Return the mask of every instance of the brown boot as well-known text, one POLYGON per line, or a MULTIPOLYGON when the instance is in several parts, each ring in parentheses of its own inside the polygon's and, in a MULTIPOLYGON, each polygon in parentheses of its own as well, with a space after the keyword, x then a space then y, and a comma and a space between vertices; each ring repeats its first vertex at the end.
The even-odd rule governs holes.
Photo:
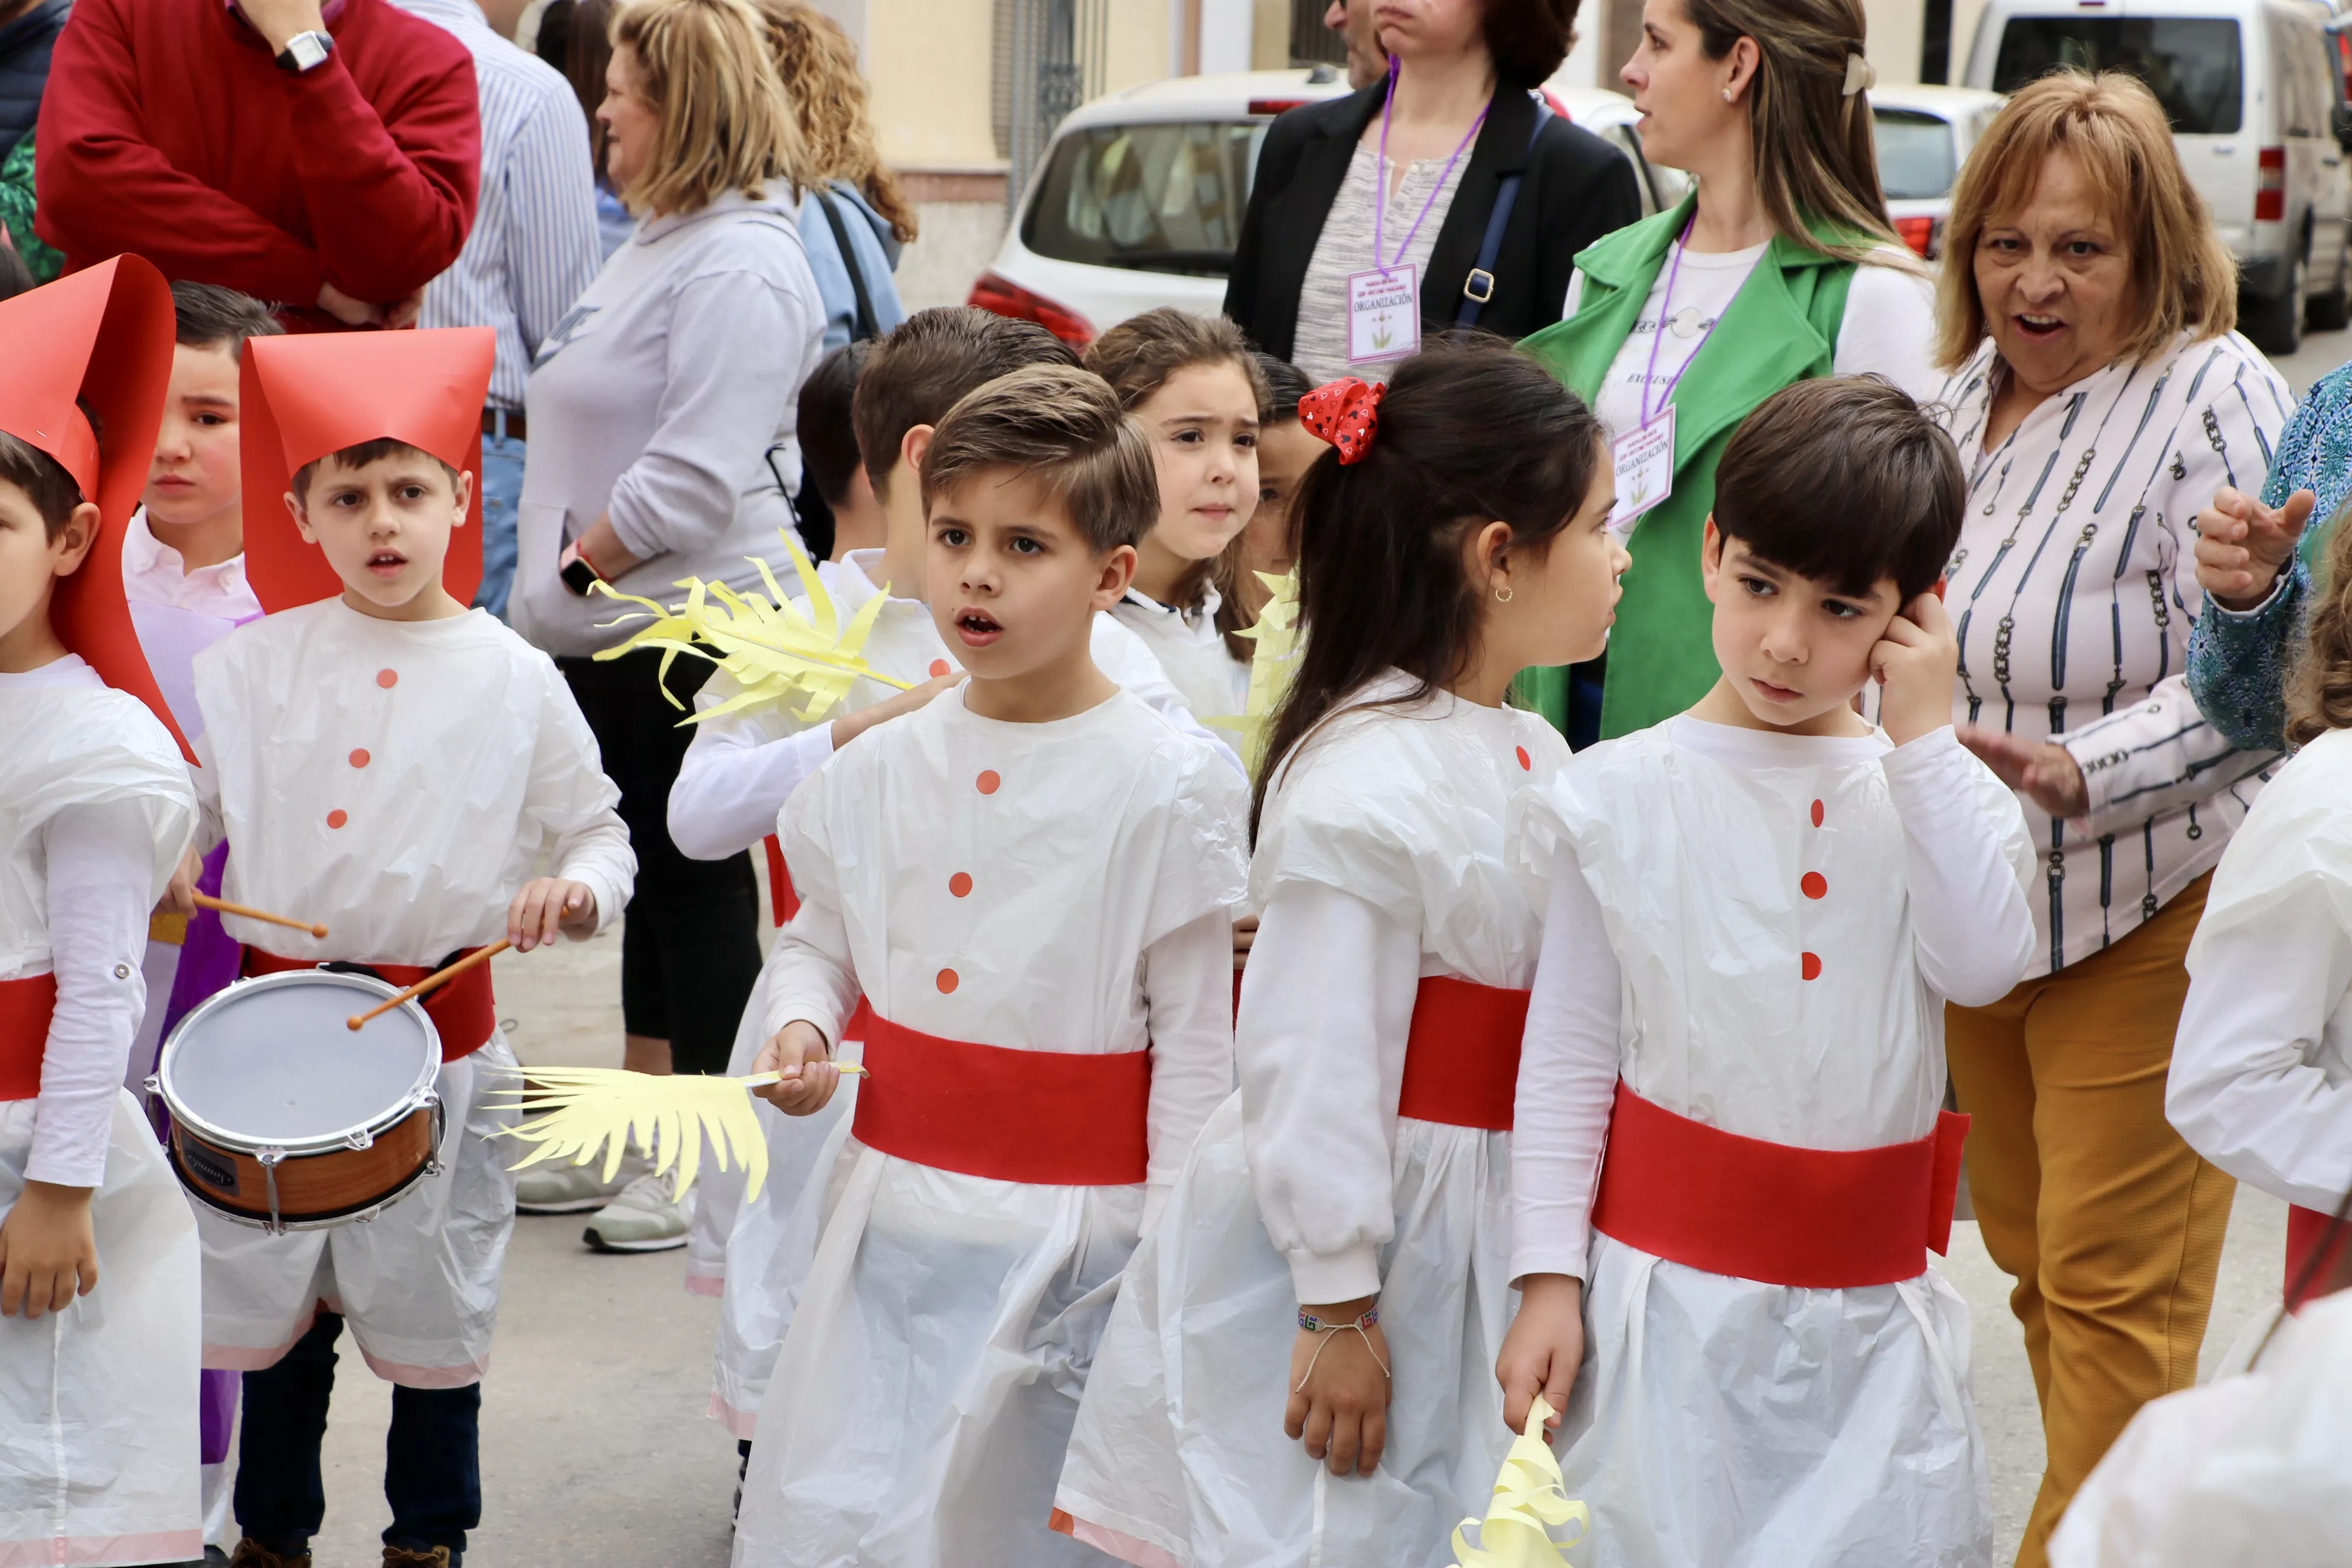
POLYGON ((312 1554, 307 1550, 295 1553, 286 1553, 272 1549, 250 1538, 240 1539, 229 1559, 230 1568, 311 1568, 312 1554))
POLYGON ((452 1554, 446 1546, 437 1546, 422 1551, 386 1545, 383 1552, 383 1568, 449 1568, 452 1554))

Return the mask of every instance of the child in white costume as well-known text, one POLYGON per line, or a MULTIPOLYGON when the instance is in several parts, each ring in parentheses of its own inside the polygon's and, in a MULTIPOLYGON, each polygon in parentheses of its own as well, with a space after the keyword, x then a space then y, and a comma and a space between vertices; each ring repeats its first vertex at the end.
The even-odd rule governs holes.
POLYGON ((1143 640, 1192 709, 1202 718, 1230 718, 1245 710, 1251 661, 1227 645, 1217 574, 1243 534, 1259 499, 1258 440, 1271 394, 1257 357, 1228 319, 1163 308, 1142 312, 1106 331, 1087 347, 1086 366, 1104 377, 1151 440, 1161 492, 1160 517, 1140 547, 1137 581, 1111 613, 1143 640))
POLYGON ((779 1568, 1080 1563, 1092 1553, 1047 1531, 1054 1477, 1118 1273, 1230 1079, 1229 904, 1241 891, 1241 784, 1211 749, 1183 736, 1091 665, 1087 621, 1122 590, 1154 505, 1149 451, 1099 381, 1076 370, 1039 365, 965 397, 941 424, 924 465, 934 618, 955 634, 971 681, 841 752, 793 797, 782 826, 803 899, 768 988, 775 1037, 760 1057, 786 1074, 768 1097, 790 1112, 819 1109, 838 1081, 829 1051, 862 988, 871 1010, 853 1134, 827 1175, 824 1236, 771 1382, 743 1495, 734 1561, 779 1568))
POLYGON ((1948 716, 1957 645, 1933 585, 1958 533, 1963 494, 1951 445, 1906 395, 1877 380, 1828 378, 1778 393, 1740 427, 1722 458, 1703 562, 1723 679, 1690 713, 1592 750, 1515 806, 1515 855, 1551 886, 1517 1090, 1512 1273, 1525 1294, 1498 1369, 1513 1419, 1538 1391, 1565 1414, 1565 1488, 1592 1508, 1591 1562, 1600 1566, 1989 1564, 1992 1547, 1985 1461, 1969 1394, 1968 1310, 1925 1258, 1948 1238, 1964 1119, 1943 1114, 1942 1005, 2003 995, 2031 961, 2030 848, 2013 796, 1957 742, 1948 716), (1874 673, 1883 683, 1884 732, 1863 722, 1849 702, 1874 673))
POLYGON ((1300 420, 1337 447, 1309 471, 1298 500, 1304 653, 1273 726, 1250 891, 1263 919, 1243 984, 1235 1037, 1241 1087, 1210 1122, 1157 1231, 1144 1239, 1121 1287, 1059 1483, 1060 1528, 1129 1562, 1150 1565, 1450 1564, 1449 1531, 1484 1506, 1508 1442, 1491 1369, 1513 1308, 1507 1276, 1510 1105, 1524 1002, 1540 937, 1536 910, 1505 865, 1507 802, 1569 761, 1564 741, 1538 716, 1502 706, 1517 669, 1591 658, 1602 646, 1625 556, 1605 531, 1614 484, 1597 422, 1571 393, 1519 356, 1494 346, 1434 352, 1405 363, 1385 390, 1349 378, 1300 402, 1300 420))
POLYGON ((9 344, 10 374, 0 381, 0 1563, 100 1564, 184 1560, 201 1553, 197 1442, 199 1251, 186 1201, 121 1078, 145 998, 138 967, 149 913, 178 864, 195 820, 193 789, 162 698, 141 655, 120 584, 119 546, 152 451, 170 359, 172 317, 167 286, 147 262, 125 257, 0 304, 0 341, 9 344))
MULTIPOLYGON (((492 346, 487 329, 251 340, 244 362, 246 494, 287 496, 295 520, 247 530, 249 573, 270 613, 197 657, 207 829, 232 841, 226 896, 326 923, 325 939, 232 917, 249 974, 349 960, 402 984, 503 933, 525 952, 557 934, 589 936, 626 902, 635 868, 593 737, 551 662, 444 584, 462 580, 449 531, 467 522, 492 346), (557 874, 530 877, 542 854, 557 874)), ((386 1552, 460 1555, 479 1508, 476 1415, 514 1209, 510 1154, 485 1140, 514 1114, 484 1100, 499 1068, 512 1066, 482 964, 425 999, 442 1038, 440 1170, 367 1224, 275 1235, 204 1214, 206 1363, 247 1371, 236 1516, 257 1546, 299 1561, 320 1523, 316 1465, 340 1315, 372 1369, 396 1386, 390 1444, 396 1470, 431 1478, 395 1497, 386 1552)))

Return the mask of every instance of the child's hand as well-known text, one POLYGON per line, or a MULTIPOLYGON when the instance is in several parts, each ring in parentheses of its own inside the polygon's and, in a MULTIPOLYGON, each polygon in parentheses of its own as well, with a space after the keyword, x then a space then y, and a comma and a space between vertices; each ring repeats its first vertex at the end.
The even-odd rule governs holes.
POLYGON ((515 896, 509 910, 508 939, 517 951, 528 952, 539 945, 553 942, 560 932, 580 941, 594 933, 597 922, 597 903, 593 891, 584 883, 556 878, 538 878, 526 884, 515 896))
POLYGON ((2198 583, 2207 595, 2227 609, 2241 611, 2255 608, 2272 591, 2277 577, 2292 557, 2316 501, 2311 490, 2297 490, 2280 510, 2270 508, 2230 487, 2218 490, 2212 506, 2197 515, 2194 553, 2198 583))
POLYGON ((1952 722, 1951 716, 1958 658, 1957 637, 1940 597, 1929 593, 1918 595, 1898 612, 1871 653, 1871 668, 1882 687, 1881 722, 1890 740, 1898 746, 1952 722))
POLYGON ((1239 917, 1234 921, 1232 941, 1234 970, 1237 974, 1244 971, 1260 924, 1260 916, 1254 914, 1239 917))
POLYGON ((30 1321, 46 1311, 62 1311, 78 1294, 87 1294, 96 1288, 99 1271, 90 1212, 92 1189, 27 1180, 19 1199, 0 1226, 0 1316, 22 1315, 30 1321))
MULTIPOLYGON (((1333 1475, 1371 1474, 1384 1451, 1386 1413, 1391 1392, 1388 1369, 1393 1363, 1379 1323, 1363 1330, 1299 1331, 1294 1343, 1285 1427, 1289 1438, 1302 1440, 1308 1457, 1325 1462, 1333 1475)), ((1376 1299, 1369 1296, 1355 1301, 1308 1307, 1305 1310, 1327 1322, 1355 1323, 1376 1299)))
POLYGON ((778 1072, 779 1082, 756 1088, 751 1091, 788 1115, 806 1116, 824 1109, 837 1089, 842 1075, 833 1062, 824 1034, 806 1020, 796 1020, 785 1026, 761 1048, 753 1067, 754 1074, 778 1072))
POLYGON ((171 878, 164 895, 155 907, 155 912, 168 915, 193 916, 197 910, 194 900, 196 881, 202 873, 202 861, 191 846, 184 849, 179 866, 171 878))
POLYGON ((1555 1429, 1566 1406, 1584 1351, 1580 1280, 1563 1275, 1532 1275, 1523 1281, 1520 1309, 1509 1329, 1497 1363, 1496 1374, 1504 1394, 1506 1424, 1514 1434, 1524 1430, 1533 1396, 1539 1393, 1556 1414, 1546 1428, 1555 1429))
POLYGON ((946 673, 897 694, 881 702, 835 719, 832 726, 832 745, 836 752, 870 728, 918 710, 966 679, 966 671, 951 668, 946 673))

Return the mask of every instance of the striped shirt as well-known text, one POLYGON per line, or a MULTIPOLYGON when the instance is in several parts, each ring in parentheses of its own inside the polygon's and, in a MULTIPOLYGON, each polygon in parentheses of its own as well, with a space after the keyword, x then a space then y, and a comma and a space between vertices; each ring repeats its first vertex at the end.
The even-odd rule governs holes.
MULTIPOLYGON (((1402 359, 1355 364, 1348 360, 1348 278, 1371 267, 1380 164, 1378 151, 1360 143, 1328 212, 1304 277, 1291 361, 1316 384, 1350 374, 1370 382, 1385 383, 1402 359)), ((1388 201, 1381 225, 1382 262, 1416 267, 1420 288, 1426 289, 1430 258, 1470 160, 1466 154, 1449 166, 1444 159, 1419 160, 1405 163, 1402 181, 1388 201), (1426 203, 1427 209, 1416 230, 1412 225, 1426 203)))
POLYGON ((1999 365, 1990 341, 1944 386, 1937 399, 1969 474, 1969 505, 1946 587, 1961 648, 1955 717, 2036 740, 2059 738, 2084 770, 2092 810, 2085 818, 2058 824, 2021 796, 2038 847, 2046 887, 2033 901, 2042 941, 2036 973, 2064 968, 2122 939, 2217 861, 2277 754, 2240 752, 2202 717, 2182 679, 2189 631, 2201 605, 2191 553, 2194 517, 2221 486, 2258 489, 2292 405, 2287 384, 2242 335, 2197 342, 2183 338, 2146 364, 2116 363, 2039 404, 2010 436, 1988 450, 1984 440, 1999 365))
POLYGON ((489 326, 497 332, 497 350, 488 403, 497 408, 520 410, 531 364, 539 348, 593 278, 600 261, 588 128, 572 89, 561 73, 494 33, 475 0, 393 0, 400 8, 446 28, 467 47, 474 59, 480 100, 482 171, 476 224, 456 262, 428 287, 420 321, 423 327, 489 326))

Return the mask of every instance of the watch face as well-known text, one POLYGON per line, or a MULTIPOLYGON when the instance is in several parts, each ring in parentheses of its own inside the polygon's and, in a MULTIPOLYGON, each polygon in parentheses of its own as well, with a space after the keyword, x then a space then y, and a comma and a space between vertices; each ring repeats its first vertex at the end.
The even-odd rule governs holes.
POLYGON ((323 62, 329 54, 329 41, 319 33, 312 31, 298 35, 290 40, 285 54, 289 57, 296 70, 306 71, 323 62))

